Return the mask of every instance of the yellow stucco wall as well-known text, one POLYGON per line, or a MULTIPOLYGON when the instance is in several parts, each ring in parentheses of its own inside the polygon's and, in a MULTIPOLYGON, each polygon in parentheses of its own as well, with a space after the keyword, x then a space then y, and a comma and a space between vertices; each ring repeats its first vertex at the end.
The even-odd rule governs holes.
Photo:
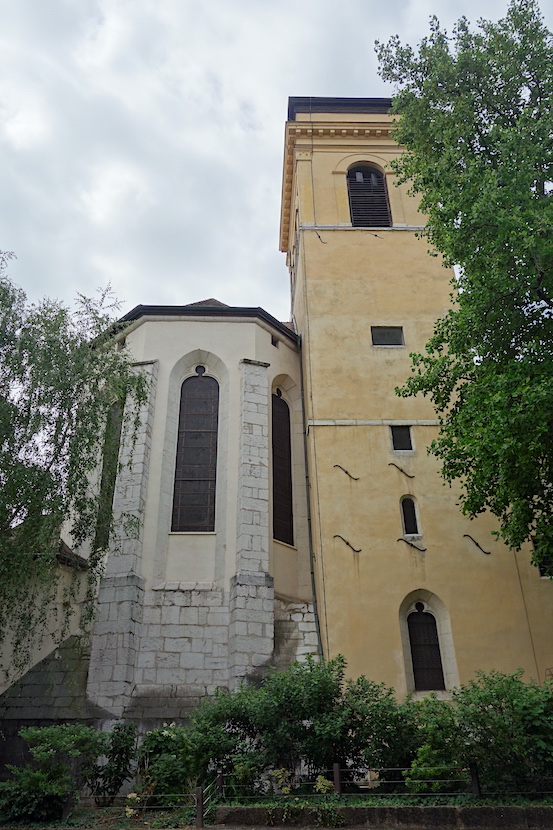
POLYGON ((458 493, 441 482, 437 463, 425 449, 437 432, 436 416, 428 399, 399 398, 393 391, 410 375, 409 352, 423 350, 436 320, 448 308, 451 274, 437 257, 428 256, 428 244, 415 233, 425 222, 405 184, 396 189, 388 163, 399 152, 390 135, 391 119, 384 115, 330 113, 298 114, 287 126, 281 238, 291 272, 293 315, 302 340, 310 488, 317 595, 324 652, 329 657, 344 653, 352 676, 362 674, 394 686, 400 695, 413 688, 405 619, 412 601, 422 599, 436 616, 447 687, 469 680, 477 669, 511 671, 522 666, 528 675, 543 681, 546 669, 553 665, 553 582, 541 578, 530 562, 530 550, 513 553, 491 535, 496 522, 487 515, 470 522, 457 508, 458 493), (393 228, 351 228, 346 179, 347 168, 361 161, 371 162, 386 172, 393 228), (412 541, 424 551, 409 546, 403 538, 400 499, 409 494, 416 501, 421 535, 412 541), (388 348, 372 346, 370 326, 403 326, 405 346, 388 348), (412 424, 413 453, 393 452, 389 422, 412 424), (485 555, 466 534, 491 553, 485 555))

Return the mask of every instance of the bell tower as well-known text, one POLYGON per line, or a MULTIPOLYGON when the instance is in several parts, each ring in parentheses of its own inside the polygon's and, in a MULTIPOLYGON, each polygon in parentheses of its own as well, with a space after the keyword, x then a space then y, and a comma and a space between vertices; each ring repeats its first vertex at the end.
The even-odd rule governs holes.
POLYGON ((322 646, 326 658, 344 654, 350 674, 388 683, 400 694, 433 690, 445 695, 454 685, 469 680, 477 669, 511 671, 522 665, 529 676, 542 680, 553 659, 549 634, 553 621, 553 585, 530 564, 530 551, 511 552, 491 534, 495 522, 487 514, 470 522, 457 508, 458 494, 440 479, 437 461, 425 450, 440 428, 429 399, 397 397, 395 390, 410 374, 410 352, 423 351, 436 319, 449 309, 452 274, 419 236, 426 221, 407 185, 397 186, 390 163, 402 150, 394 141, 390 99, 291 98, 286 128, 280 250, 286 252, 291 281, 292 314, 301 342, 313 561, 322 646))

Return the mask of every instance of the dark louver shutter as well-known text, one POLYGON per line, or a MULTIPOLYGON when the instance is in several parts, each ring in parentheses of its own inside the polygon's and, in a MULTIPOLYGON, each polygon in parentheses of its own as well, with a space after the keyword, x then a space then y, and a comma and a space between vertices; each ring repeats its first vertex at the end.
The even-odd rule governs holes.
POLYGON ((378 169, 365 165, 359 165, 350 169, 347 174, 349 200, 352 225, 358 227, 391 227, 391 219, 384 175, 378 169))
POLYGON ((423 603, 416 603, 417 612, 410 613, 407 619, 411 649, 415 686, 415 690, 422 691, 445 689, 445 685, 436 623, 434 616, 424 610, 423 603))
POLYGON ((281 397, 272 394, 272 456, 273 478, 273 538, 293 546, 293 518, 290 418, 289 406, 281 397))

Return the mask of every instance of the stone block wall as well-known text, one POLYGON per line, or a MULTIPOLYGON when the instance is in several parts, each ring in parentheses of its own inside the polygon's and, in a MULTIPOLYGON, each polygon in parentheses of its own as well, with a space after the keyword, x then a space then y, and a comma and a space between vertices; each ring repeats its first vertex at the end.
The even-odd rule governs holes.
POLYGON ((91 704, 86 695, 86 686, 90 655, 79 637, 73 635, 30 669, 0 697, 0 726, 2 737, 0 741, 0 779, 8 777, 7 764, 21 764, 30 761, 28 746, 18 734, 22 726, 48 726, 59 723, 77 723, 92 724, 104 719, 107 714, 91 704))
POLYGON ((135 682, 135 670, 140 638, 144 596, 144 580, 135 573, 125 575, 104 577, 101 582, 93 636, 87 693, 93 703, 111 713, 111 717, 122 717, 132 695, 135 682))
POLYGON ((308 603, 283 597, 276 597, 274 605, 274 646, 273 663, 277 669, 282 670, 294 662, 303 662, 308 655, 318 659, 318 637, 313 603, 308 603))
POLYGON ((179 582, 162 584, 145 593, 141 641, 135 672, 135 687, 132 708, 136 713, 142 707, 144 717, 157 716, 152 713, 161 708, 168 716, 168 708, 173 705, 173 717, 183 717, 183 711, 191 709, 187 698, 198 698, 215 693, 218 688, 228 686, 228 652, 229 618, 228 595, 212 583, 179 582), (157 705, 157 698, 169 698, 174 702, 157 705), (149 697, 154 702, 146 702, 149 697))

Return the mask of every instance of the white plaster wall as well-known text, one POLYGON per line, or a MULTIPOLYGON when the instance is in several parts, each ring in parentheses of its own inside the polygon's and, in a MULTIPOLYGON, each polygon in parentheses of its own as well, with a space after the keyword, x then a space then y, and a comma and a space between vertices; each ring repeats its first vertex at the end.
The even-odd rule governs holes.
POLYGON ((269 395, 276 385, 280 385, 291 408, 293 439, 293 464, 295 543, 300 563, 297 570, 300 583, 292 595, 309 598, 310 591, 302 433, 301 388, 298 353, 293 343, 263 322, 249 318, 186 317, 158 316, 136 320, 126 333, 127 343, 137 361, 157 360, 158 372, 147 501, 143 530, 143 553, 140 573, 148 589, 167 582, 212 582, 222 590, 229 591, 231 579, 237 570, 235 557, 240 421, 240 361, 244 359, 268 363, 269 395), (220 395, 215 534, 172 534, 170 530, 180 388, 184 379, 194 374, 196 365, 205 365, 207 374, 218 380, 220 395), (276 338, 278 346, 272 345, 272 338, 276 338))
MULTIPOLYGON (((221 687, 232 687, 248 675, 316 650, 310 583, 299 355, 294 344, 263 321, 249 318, 158 316, 136 320, 125 333, 135 361, 156 366, 155 407, 148 414, 149 466, 140 492, 146 493, 140 543, 133 548, 133 585, 105 584, 103 618, 98 622, 95 640, 98 668, 98 698, 106 709, 142 721, 183 717, 197 701, 221 687), (198 364, 219 384, 218 450, 214 533, 170 532, 181 385, 186 378, 194 375, 198 364), (291 411, 295 546, 272 544, 271 450, 270 417, 272 391, 279 386, 291 411), (109 638, 116 626, 123 636, 132 629, 124 675, 117 686, 113 666, 105 664, 109 638), (276 652, 274 637, 275 609, 273 567, 278 576, 280 594, 289 597, 278 610, 279 636, 276 652), (135 604, 122 608, 122 592, 138 591, 135 604)), ((121 560, 114 554, 111 569, 121 560)))

